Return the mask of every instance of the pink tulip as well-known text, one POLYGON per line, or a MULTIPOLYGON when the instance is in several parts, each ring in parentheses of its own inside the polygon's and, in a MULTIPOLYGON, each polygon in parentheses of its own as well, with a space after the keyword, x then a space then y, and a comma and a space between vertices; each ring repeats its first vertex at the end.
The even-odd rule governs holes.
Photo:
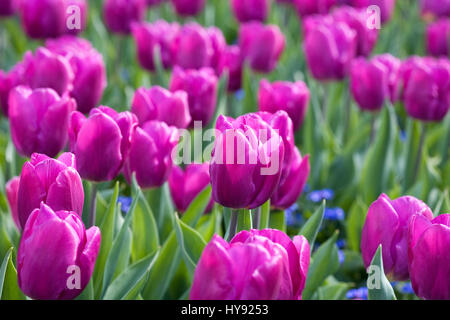
POLYGON ((18 200, 17 202, 18 194, 18 190, 20 181, 20 177, 15 176, 7 182, 5 187, 6 191, 6 194, 11 213, 14 222, 19 231, 20 230, 22 229, 20 223, 18 213, 18 200))

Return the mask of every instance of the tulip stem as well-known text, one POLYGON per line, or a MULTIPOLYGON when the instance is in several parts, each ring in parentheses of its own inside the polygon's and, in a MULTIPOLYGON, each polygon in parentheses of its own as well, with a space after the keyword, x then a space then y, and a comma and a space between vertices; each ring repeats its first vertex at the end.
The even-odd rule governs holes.
POLYGON ((97 187, 97 182, 96 184, 95 182, 91 184, 90 203, 89 218, 88 222, 88 226, 90 227, 95 225, 96 215, 96 207, 97 187))
POLYGON ((254 228, 259 229, 260 229, 261 213, 261 207, 256 207, 258 208, 254 209, 253 226, 254 228))
POLYGON ((412 184, 414 184, 417 178, 419 173, 423 150, 426 134, 426 123, 422 122, 421 125, 421 130, 419 144, 418 150, 415 163, 414 170, 414 175, 412 180, 412 184))
POLYGON ((232 211, 231 209, 231 218, 229 226, 228 239, 226 240, 230 241, 234 236, 236 234, 238 221, 239 215, 239 210, 237 210, 233 209, 232 211))
POLYGON ((375 113, 371 113, 370 116, 371 117, 370 122, 370 137, 369 144, 371 145, 373 143, 375 136, 375 129, 376 115, 375 113))

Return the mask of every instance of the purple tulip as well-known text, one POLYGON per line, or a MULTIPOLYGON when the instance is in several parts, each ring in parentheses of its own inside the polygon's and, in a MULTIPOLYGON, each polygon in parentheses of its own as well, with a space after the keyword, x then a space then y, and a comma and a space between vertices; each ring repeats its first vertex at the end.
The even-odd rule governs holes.
POLYGON ((135 173, 137 182, 142 189, 158 187, 162 186, 168 179, 173 165, 172 158, 172 152, 178 142, 178 131, 176 127, 169 126, 165 123, 160 121, 153 120, 144 123, 141 127, 136 127, 132 134, 129 152, 124 165, 124 175, 127 181, 131 183, 133 173, 135 173))
POLYGON ((79 112, 72 113, 69 129, 70 150, 76 155, 77 161, 77 168, 82 178, 96 182, 109 181, 115 178, 119 173, 122 167, 124 161, 129 151, 132 131, 137 124, 137 117, 130 112, 126 112, 118 113, 109 107, 101 106, 100 107, 92 109, 87 119, 79 112))
POLYGON ((239 31, 239 44, 243 58, 248 61, 249 65, 253 70, 265 73, 271 72, 274 68, 284 49, 285 43, 284 36, 277 25, 265 25, 256 21, 241 24, 239 31))
POLYGON ((18 192, 20 180, 20 177, 15 176, 7 182, 5 187, 6 193, 7 198, 11 213, 12 218, 18 230, 22 229, 20 224, 18 212, 18 199, 17 201, 18 196, 18 192))
POLYGON ((189 112, 188 99, 187 93, 184 91, 179 91, 171 92, 159 86, 154 86, 149 89, 141 88, 135 92, 132 103, 131 110, 137 117, 140 124, 142 124, 150 120, 157 120, 165 122, 170 126, 174 126, 178 128, 185 128, 191 123, 191 117, 189 112))
POLYGON ((331 8, 336 5, 337 1, 335 0, 292 0, 297 10, 298 14, 302 17, 315 14, 325 14, 329 13, 331 8))
POLYGON ((386 67, 388 75, 388 85, 390 101, 394 103, 398 100, 399 96, 399 87, 400 69, 402 64, 401 60, 395 57, 388 53, 383 54, 372 57, 372 61, 378 62, 382 64, 386 67))
POLYGON ((290 166, 282 169, 286 171, 286 179, 280 183, 271 198, 271 205, 276 208, 286 209, 293 205, 297 200, 305 187, 310 171, 309 154, 302 158, 299 150, 295 146, 290 166))
POLYGON ((186 69, 198 69, 210 66, 213 54, 214 54, 213 48, 210 37, 206 29, 205 29, 200 25, 195 22, 185 24, 175 37, 172 43, 172 52, 174 60, 173 64, 186 69))
POLYGON ((89 11, 88 6, 88 2, 85 0, 66 0, 66 15, 68 22, 66 19, 66 34, 76 35, 82 32, 86 28, 88 12, 89 11), (75 25, 77 21, 73 17, 71 20, 71 15, 77 15, 78 13, 80 14, 79 19, 79 26, 75 25), (69 23, 75 24, 69 28, 69 23))
POLYGON ((177 14, 181 16, 194 16, 201 12, 205 6, 205 0, 171 0, 173 6, 177 14))
POLYGON ((13 15, 15 12, 15 0, 3 0, 1 1, 0 2, 0 17, 4 17, 13 15))
POLYGON ((447 57, 450 52, 450 18, 443 18, 429 25, 428 26, 426 32, 426 38, 427 52, 434 56, 443 56, 447 57))
POLYGON ((404 105, 407 112, 411 117, 424 121, 441 121, 446 115, 450 107, 450 65, 449 60, 426 60, 422 63, 416 63, 413 67, 406 81, 404 80, 406 87, 404 87, 404 105))
POLYGON ((367 26, 367 21, 368 17, 365 9, 357 9, 347 6, 337 8, 332 14, 334 20, 336 21, 345 23, 352 29, 356 32, 357 49, 356 56, 369 56, 374 47, 377 41, 378 35, 378 30, 374 28, 375 29, 369 29, 367 26))
POLYGON ((398 280, 408 280, 408 226, 410 221, 414 216, 419 215, 430 220, 433 218, 433 214, 426 204, 419 200, 411 196, 404 196, 391 201, 387 195, 382 194, 369 208, 364 226, 362 231, 361 246, 361 251, 365 267, 369 266, 376 251, 379 245, 382 244, 383 250, 382 249, 383 263, 385 272, 390 278, 398 280))
POLYGON ((33 299, 52 300, 60 300, 73 299, 79 295, 87 285, 93 272, 100 246, 101 238, 100 229, 94 226, 86 230, 80 218, 74 212, 61 210, 57 211, 42 203, 40 208, 34 210, 25 226, 18 251, 17 262, 18 284, 20 288, 25 294, 33 299))
POLYGON ((132 24, 132 33, 136 44, 138 61, 142 67, 150 71, 155 71, 154 58, 154 54, 157 47, 159 47, 160 52, 159 53, 163 67, 167 69, 173 65, 172 43, 177 35, 180 28, 177 23, 169 23, 163 20, 158 20, 152 23, 143 22, 132 24))
POLYGON ((102 55, 96 50, 92 46, 90 42, 86 40, 70 36, 66 36, 55 40, 48 40, 45 45, 49 50, 65 57, 69 62, 74 72, 73 88, 70 94, 77 102, 77 110, 83 113, 87 113, 99 103, 107 83, 106 76, 106 70, 102 55))
POLYGON ((35 152, 46 154, 51 157, 55 156, 63 149, 66 144, 68 136, 67 132, 70 113, 76 109, 76 104, 74 100, 66 96, 61 97, 52 89, 39 89, 33 90, 24 86, 18 86, 13 89, 9 96, 9 113, 11 136, 13 142, 19 154, 23 156, 29 156, 35 152))
POLYGON ((356 32, 345 23, 341 22, 337 22, 329 16, 313 16, 305 19, 304 26, 304 32, 305 36, 304 45, 304 49, 307 63, 310 71, 315 79, 324 81, 329 80, 341 80, 346 77, 350 69, 350 65, 356 54, 357 44, 356 32))
POLYGON ((285 150, 283 140, 273 128, 257 114, 247 114, 234 119, 220 115, 216 122, 216 138, 211 158, 210 171, 213 199, 221 205, 234 209, 245 208, 253 209, 263 204, 271 197, 279 182, 281 174, 285 150))
POLYGON ((73 211, 81 217, 83 209, 84 193, 81 179, 75 168, 76 164, 75 156, 70 153, 62 153, 57 160, 42 154, 34 153, 29 161, 24 164, 21 173, 17 196, 17 211, 21 229, 23 229, 29 217, 33 210, 39 208, 42 201, 55 210, 64 210, 73 211))
POLYGON ((301 81, 298 81, 294 83, 285 81, 277 81, 271 84, 268 80, 263 79, 260 83, 258 94, 259 110, 274 113, 279 110, 283 110, 287 112, 293 123, 294 132, 299 129, 305 116, 307 110, 310 97, 310 93, 305 83, 301 81))
MULTIPOLYGON (((173 167, 168 180, 170 191, 173 201, 178 211, 183 212, 188 208, 191 203, 206 186, 210 185, 209 164, 210 163, 206 162, 202 164, 193 163, 186 166, 184 170, 178 166, 173 166, 173 167)), ((214 202, 211 197, 211 199, 204 213, 211 212, 214 202)))
POLYGON ((380 11, 380 17, 381 23, 385 23, 389 21, 391 19, 393 12, 395 8, 395 1, 397 0, 347 0, 347 4, 358 8, 362 8, 366 9, 370 6, 374 5, 379 7, 380 11))
POLYGON ((0 104, 1 110, 5 116, 8 116, 8 112, 9 108, 8 100, 10 91, 15 87, 19 85, 23 82, 23 75, 24 71, 23 65, 20 63, 14 66, 9 72, 5 72, 2 70, 0 70, 0 104))
POLYGON ((420 0, 420 4, 421 10, 422 15, 426 16, 430 15, 434 17, 449 17, 450 15, 450 1, 448 0, 420 0))
POLYGON ((409 269, 411 281, 413 289, 417 296, 425 299, 440 300, 450 300, 450 256, 447 251, 450 245, 450 214, 443 214, 438 216, 431 221, 421 216, 416 216, 412 218, 409 226, 408 252, 409 256, 409 269))
POLYGON ((238 234, 228 243, 216 234, 205 248, 196 268, 192 287, 189 298, 195 300, 202 299, 235 300, 286 300, 301 299, 301 294, 304 288, 310 260, 310 249, 307 240, 302 236, 297 236, 292 240, 284 233, 278 230, 270 229, 243 231, 238 234))
POLYGON ((209 36, 211 42, 213 55, 211 56, 209 66, 216 71, 217 76, 220 74, 220 69, 219 71, 221 60, 227 45, 223 34, 221 30, 216 27, 210 27, 206 29, 209 36))
POLYGON ((145 16, 146 6, 146 0, 105 0, 103 7, 103 15, 105 24, 110 31, 114 33, 125 34, 129 34, 131 31, 131 26, 133 22, 138 22, 143 20, 145 16))
POLYGON ((157 6, 164 2, 165 1, 167 0, 147 0, 146 2, 148 7, 157 6))
POLYGON ((267 17, 269 9, 269 0, 231 0, 231 5, 235 18, 241 23, 253 21, 259 21, 264 22, 267 17))
POLYGON ((211 120, 215 110, 216 106, 218 80, 214 72, 211 68, 203 68, 199 70, 185 70, 175 67, 172 73, 172 77, 170 83, 170 91, 175 92, 179 90, 187 92, 188 98, 189 110, 191 117, 190 127, 193 127, 194 121, 201 121, 203 126, 207 126, 211 120))
POLYGON ((228 79, 227 89, 230 93, 238 90, 241 88, 242 76, 242 58, 240 49, 238 45, 233 45, 225 48, 221 57, 219 65, 219 74, 227 73, 228 79))

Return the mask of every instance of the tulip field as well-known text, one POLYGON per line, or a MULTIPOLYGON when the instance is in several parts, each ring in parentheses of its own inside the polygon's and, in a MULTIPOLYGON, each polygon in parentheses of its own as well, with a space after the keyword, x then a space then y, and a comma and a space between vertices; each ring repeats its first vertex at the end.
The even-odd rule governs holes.
POLYGON ((450 300, 450 1, 441 0, 0 0, 0 299, 9 300, 450 300))

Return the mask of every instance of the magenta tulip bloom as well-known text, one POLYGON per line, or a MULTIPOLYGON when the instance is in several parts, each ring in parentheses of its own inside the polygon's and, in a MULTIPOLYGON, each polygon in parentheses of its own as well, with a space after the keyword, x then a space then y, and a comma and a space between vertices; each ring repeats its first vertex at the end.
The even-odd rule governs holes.
POLYGON ((77 110, 83 113, 87 113, 99 103, 107 83, 106 78, 106 70, 102 55, 96 49, 92 47, 91 43, 87 40, 70 36, 66 36, 55 40, 48 40, 45 45, 49 50, 67 58, 74 72, 73 88, 70 94, 77 102, 77 110))
POLYGON ((158 20, 152 23, 143 22, 132 24, 132 33, 136 44, 138 60, 141 66, 147 70, 151 71, 155 71, 154 58, 155 51, 159 46, 159 55, 164 68, 170 68, 173 64, 172 42, 173 42, 178 33, 180 28, 177 23, 169 23, 163 20, 158 20))
POLYGON ((23 156, 29 156, 33 153, 37 152, 46 154, 51 157, 55 156, 63 149, 66 144, 68 136, 67 132, 70 113, 76 109, 76 104, 74 100, 66 96, 60 97, 53 89, 39 89, 33 90, 24 86, 18 86, 13 89, 9 96, 9 113, 11 136, 13 142, 19 154, 23 156))
POLYGON ((219 28, 215 27, 210 27, 206 29, 209 36, 212 48, 212 57, 211 55, 209 66, 216 71, 216 74, 220 75, 220 69, 219 71, 221 60, 227 45, 224 36, 222 32, 219 28))
POLYGON ((442 18, 436 22, 428 25, 426 32, 426 44, 428 53, 434 56, 443 56, 447 57, 450 52, 450 18, 442 18))
POLYGON ((189 110, 191 117, 190 127, 193 127, 195 121, 201 121, 202 126, 207 126, 211 120, 216 107, 218 80, 214 72, 211 68, 203 68, 199 70, 184 70, 177 67, 173 69, 170 85, 170 91, 175 92, 181 90, 187 92, 188 98, 189 110))
POLYGON ((362 8, 366 9, 370 6, 374 5, 379 7, 380 11, 380 17, 381 23, 385 23, 389 21, 391 19, 393 12, 395 8, 395 0, 346 0, 347 4, 358 8, 362 8))
POLYGON ((17 3, 17 7, 20 14, 23 28, 27 35, 32 38, 54 38, 62 35, 66 30, 66 4, 64 0, 19 0, 17 3))
POLYGON ((211 158, 210 171, 213 199, 221 205, 234 209, 245 208, 253 209, 265 203, 272 195, 279 182, 283 165, 285 149, 283 140, 273 128, 257 114, 247 114, 234 119, 220 115, 216 122, 216 138, 211 158))
POLYGON ((131 110, 137 117, 140 124, 142 124, 150 120, 157 120, 165 122, 170 126, 174 126, 178 128, 185 128, 191 123, 191 117, 189 112, 188 97, 186 91, 179 91, 171 92, 159 86, 154 86, 149 89, 141 88, 135 92, 132 103, 131 110))
POLYGON ((197 69, 210 66, 211 60, 214 53, 210 37, 206 29, 194 21, 183 26, 180 31, 175 37, 172 43, 172 51, 174 60, 173 64, 186 69, 197 69))
POLYGON ((233 45, 225 48, 220 60, 219 69, 219 74, 227 73, 228 79, 227 89, 230 93, 238 90, 241 88, 242 76, 242 58, 239 46, 233 45))
POLYGON ((382 248, 383 264, 385 272, 390 278, 398 280, 404 280, 408 279, 408 226, 410 221, 414 216, 419 215, 430 220, 433 218, 433 214, 426 204, 416 198, 409 196, 404 196, 391 201, 387 195, 382 194, 369 208, 362 233, 361 244, 361 251, 365 267, 369 266, 379 245, 382 244, 382 248))
POLYGON ((15 87, 19 85, 23 82, 23 77, 24 69, 22 63, 17 63, 9 72, 5 72, 2 70, 0 70, 0 104, 1 110, 5 116, 8 116, 8 111, 9 107, 8 100, 10 91, 15 87))
POLYGON ((345 23, 336 21, 328 16, 324 17, 317 17, 313 16, 305 20, 304 25, 304 32, 305 36, 304 47, 307 65, 314 78, 324 81, 329 80, 341 80, 346 77, 350 69, 350 65, 356 54, 357 46, 357 41, 356 32, 345 23))
POLYGON ((73 299, 81 293, 87 285, 93 272, 100 246, 101 238, 100 229, 94 226, 86 230, 81 220, 75 212, 54 209, 42 203, 40 207, 33 211, 25 227, 18 251, 17 262, 18 284, 20 288, 25 294, 33 299, 48 300, 60 300, 73 299))
POLYGON ((298 14, 302 17, 309 15, 318 14, 325 14, 329 13, 331 8, 337 3, 337 0, 293 0, 293 2, 297 10, 298 14))
POLYGON ((23 229, 32 211, 40 206, 41 202, 44 202, 55 210, 64 210, 73 211, 81 217, 83 209, 84 193, 81 179, 76 169, 76 163, 75 156, 70 153, 62 153, 57 160, 42 154, 34 153, 29 161, 25 163, 22 169, 17 196, 17 210, 21 229, 23 229))
POLYGON ((0 17, 4 17, 13 15, 15 12, 15 8, 16 10, 14 3, 16 1, 12 0, 3 0, 1 1, 0 2, 0 17))
POLYGON ((271 198, 271 205, 276 208, 286 209, 293 205, 297 200, 305 187, 309 174, 310 170, 309 155, 302 157, 297 147, 295 147, 290 165, 288 168, 282 168, 286 171, 285 176, 285 180, 280 183, 271 198))
MULTIPOLYGON (((209 164, 208 162, 201 164, 192 163, 186 166, 184 170, 178 166, 173 166, 173 167, 168 180, 171 196, 178 211, 183 212, 188 208, 191 203, 198 195, 202 191, 210 184, 209 164)), ((205 211, 206 213, 211 211, 214 203, 212 197, 205 211)))
POLYGON ((450 256, 447 251, 450 245, 450 214, 442 214, 431 220, 418 216, 412 217, 409 227, 409 239, 408 243, 409 255, 409 269, 412 286, 416 295, 424 299, 441 300, 450 300, 450 256))
POLYGON ((284 233, 278 230, 271 229, 243 231, 239 233, 228 243, 216 234, 205 248, 195 271, 193 283, 190 294, 190 299, 194 300, 203 299, 232 300, 286 300, 301 299, 301 294, 304 288, 310 260, 310 251, 308 241, 302 236, 296 236, 293 241, 284 233))
POLYGON ((420 0, 421 13, 425 16, 430 15, 436 17, 446 17, 450 16, 450 1, 446 0, 420 0))
POLYGON ((159 5, 165 1, 167 0, 147 0, 146 2, 148 7, 156 6, 159 5))
POLYGON ((181 16, 194 16, 201 12, 205 6, 205 0, 171 0, 171 1, 176 13, 181 16))
POLYGON ((239 31, 239 44, 242 56, 249 64, 252 69, 259 72, 267 73, 273 70, 284 49, 285 43, 284 36, 277 25, 265 25, 256 21, 241 24, 239 31))
POLYGON ((308 107, 310 96, 309 90, 304 82, 300 81, 294 83, 285 81, 277 81, 271 84, 268 80, 263 79, 260 83, 258 94, 259 110, 274 113, 279 110, 283 110, 287 112, 293 123, 294 129, 295 131, 300 128, 306 113, 308 107))
POLYGON ((233 11, 235 17, 239 22, 243 23, 251 21, 259 21, 264 22, 267 17, 269 9, 269 0, 231 0, 231 7, 233 11))
POLYGON ((173 165, 172 158, 172 152, 178 142, 178 129, 172 126, 168 126, 165 122, 153 120, 145 123, 139 127, 136 127, 132 134, 129 152, 124 165, 124 175, 127 181, 131 183, 133 173, 135 173, 137 182, 142 189, 158 187, 162 186, 168 179, 173 165))
POLYGON ((131 26, 133 22, 138 22, 143 20, 145 16, 146 4, 146 0, 105 0, 103 7, 103 16, 105 24, 110 31, 114 33, 125 34, 129 34, 131 31, 131 26))
POLYGON ((66 34, 76 35, 82 32, 86 27, 88 12, 88 4, 87 0, 65 0, 66 2, 66 34), (80 14, 79 21, 77 21, 78 17, 76 15, 80 14), (79 22, 79 25, 76 24, 79 22))
POLYGON ((5 188, 6 190, 6 194, 11 213, 12 218, 18 230, 22 230, 20 223, 18 213, 18 199, 17 201, 18 196, 18 192, 20 180, 20 177, 15 176, 7 182, 5 188))
POLYGON ((400 77, 400 69, 402 64, 401 60, 391 55, 391 54, 386 53, 380 55, 374 56, 371 61, 380 63, 384 65, 387 70, 388 76, 388 85, 390 101, 394 103, 399 99, 400 77))
POLYGON ((70 146, 77 159, 77 169, 83 179, 99 182, 112 180, 119 174, 130 147, 131 134, 138 121, 136 116, 130 112, 126 112, 118 113, 109 107, 101 106, 100 107, 92 109, 87 119, 79 112, 72 112, 69 130, 70 146))
POLYGON ((411 117, 424 121, 441 121, 446 115, 450 107, 450 64, 448 60, 438 60, 415 64, 406 82, 406 86, 404 89, 404 105, 407 112, 411 117))
POLYGON ((332 16, 335 21, 342 22, 346 23, 348 26, 356 32, 357 49, 356 56, 369 56, 375 46, 378 36, 378 29, 369 29, 367 26, 367 21, 368 17, 366 9, 357 9, 347 6, 338 8, 332 12, 332 16))

